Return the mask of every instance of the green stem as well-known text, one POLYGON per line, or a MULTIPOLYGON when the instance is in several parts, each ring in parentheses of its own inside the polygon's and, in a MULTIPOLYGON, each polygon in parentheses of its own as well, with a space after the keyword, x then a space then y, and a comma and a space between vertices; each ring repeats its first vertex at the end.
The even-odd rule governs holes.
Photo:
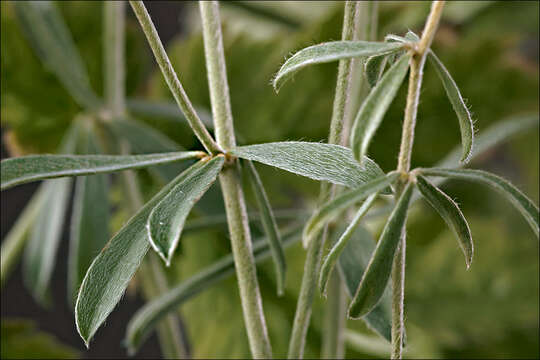
MULTIPOLYGON (((125 3, 120 1, 106 1, 104 5, 104 29, 105 97, 107 108, 113 118, 121 117, 126 113, 125 97, 125 3)), ((160 346, 165 358, 187 358, 187 346, 182 335, 178 317, 171 313, 158 325, 157 330, 160 346)), ((155 254, 149 254, 143 263, 140 273, 142 281, 142 288, 146 298, 150 299, 166 292, 168 288, 165 274, 155 254)), ((131 213, 134 213, 143 206, 144 201, 138 185, 136 175, 132 170, 121 173, 131 213)), ((120 141, 120 153, 129 154, 129 144, 125 141, 120 141)))
POLYGON ((340 359, 344 357, 344 336, 346 321, 347 298, 343 284, 338 273, 334 270, 329 281, 327 289, 328 299, 325 308, 324 333, 322 351, 321 357, 325 359, 340 359))
MULTIPOLYGON (((397 169, 404 174, 403 179, 398 185, 395 197, 399 197, 409 171, 414 141, 414 133, 418 106, 423 75, 423 69, 427 55, 427 51, 431 45, 441 16, 444 5, 444 1, 434 1, 423 31, 422 37, 417 45, 410 63, 409 82, 408 92, 403 125, 401 143, 397 169)), ((392 272, 392 342, 391 359, 402 359, 402 354, 404 331, 404 292, 405 270, 406 237, 403 233, 400 247, 395 257, 392 272)))
POLYGON ((130 4, 146 36, 153 53, 169 88, 192 129, 207 151, 212 154, 221 153, 221 149, 211 136, 196 112, 174 70, 153 23, 142 1, 137 1, 131 0, 130 4))
MULTIPOLYGON (((226 211, 233 255, 245 323, 252 356, 256 358, 272 358, 272 352, 263 311, 262 300, 258 283, 254 259, 251 248, 252 244, 244 196, 238 170, 236 166, 229 164, 220 175, 220 180, 226 211)), ((216 136, 219 145, 225 149, 229 149, 235 146, 234 126, 231 112, 222 37, 218 2, 213 1, 199 1, 202 22, 205 53, 216 136)))
MULTIPOLYGON (((309 243, 300 292, 295 315, 288 353, 288 358, 302 358, 305 345, 305 339, 309 325, 313 300, 317 286, 321 264, 322 250, 326 241, 328 230, 326 226, 323 232, 309 243)), ((336 90, 328 142, 332 144, 343 144, 344 138, 343 130, 344 126, 349 92, 350 92, 353 61, 348 59, 339 62, 336 90)), ((342 40, 352 40, 356 31, 356 23, 355 19, 358 14, 359 2, 347 1, 345 7, 342 36, 342 40)), ((321 183, 320 204, 332 198, 336 188, 328 183, 321 183)), ((325 336, 335 336, 338 335, 326 332, 325 336)), ((324 340, 338 344, 338 340, 324 340)))

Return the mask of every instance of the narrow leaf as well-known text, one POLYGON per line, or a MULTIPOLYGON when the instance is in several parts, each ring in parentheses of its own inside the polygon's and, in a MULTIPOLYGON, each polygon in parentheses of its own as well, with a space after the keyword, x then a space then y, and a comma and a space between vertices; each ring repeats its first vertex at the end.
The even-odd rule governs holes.
MULTIPOLYGON (((337 267, 344 282, 347 293, 352 298, 356 292, 374 249, 376 243, 369 231, 361 226, 357 226, 354 231, 344 250, 340 255, 337 267)), ((391 289, 388 285, 380 302, 376 305, 374 309, 362 318, 368 326, 370 328, 389 342, 391 341, 391 289)))
POLYGON ((305 226, 303 234, 303 242, 305 248, 312 237, 317 235, 326 223, 339 215, 343 211, 357 202, 366 198, 370 195, 378 192, 392 184, 399 176, 399 174, 394 172, 374 179, 362 185, 356 189, 345 192, 335 198, 316 211, 308 221, 305 226))
POLYGON ((148 218, 147 228, 150 243, 159 255, 161 256, 168 266, 179 241, 180 237, 186 219, 194 205, 212 184, 216 179, 224 163, 224 156, 217 156, 208 161, 201 160, 187 170, 187 174, 182 181, 177 184, 154 208, 151 212, 148 218))
POLYGON ((17 16, 19 19, 24 33, 46 67, 53 72, 68 91, 81 106, 93 109, 99 106, 100 101, 92 90, 85 67, 68 29, 56 7, 51 1, 23 1, 14 3, 17 16))
POLYGON ((331 273, 341 253, 355 232, 356 229, 359 225, 364 216, 369 210, 373 204, 378 194, 376 193, 369 196, 362 205, 357 212, 350 224, 335 243, 322 264, 319 280, 319 289, 322 295, 326 296, 326 290, 331 273))
POLYGON ((399 245, 401 238, 404 233, 408 207, 410 198, 412 193, 412 186, 409 182, 403 191, 397 203, 384 228, 368 265, 349 308, 349 318, 358 318, 367 314, 378 304, 386 288, 391 272, 393 261, 399 245))
POLYGON ((140 168, 183 160, 190 159, 199 158, 206 155, 199 151, 193 151, 191 152, 177 152, 157 154, 139 155, 33 155, 2 160, 0 172, 1 189, 3 190, 16 185, 38 180, 62 177, 91 175, 95 174, 113 172, 123 170, 140 168))
POLYGON ((359 165, 353 158, 350 149, 337 145, 308 142, 276 142, 236 147, 229 153, 244 159, 255 161, 272 166, 316 180, 328 181, 335 184, 355 188, 384 174, 378 165, 370 159, 365 158, 363 166, 359 165))
MULTIPOLYGON (((189 278, 159 297, 146 304, 134 314, 127 326, 126 343, 131 352, 135 351, 149 335, 162 318, 172 311, 176 311, 178 306, 217 283, 217 282, 234 274, 234 262, 232 254, 229 254, 189 278)), ((253 252, 256 262, 259 262, 270 257, 271 253, 269 242, 266 238, 253 242, 253 252)), ((287 247, 295 243, 299 240, 301 232, 301 228, 296 226, 283 233, 283 246, 287 247)))
POLYGON ((409 65, 410 55, 403 55, 384 75, 378 83, 372 90, 363 103, 356 117, 351 133, 351 146, 355 159, 361 162, 366 154, 370 142, 381 122, 387 110, 394 98, 407 73, 409 65))
POLYGON ((281 242, 278 227, 271 206, 259 175, 255 167, 251 161, 246 161, 248 170, 249 178, 254 192, 261 218, 262 223, 267 240, 268 239, 276 272, 277 286, 277 291, 279 296, 283 295, 286 277, 286 263, 284 251, 281 242))
MULTIPOLYGON (((109 239, 109 229, 110 211, 108 197, 109 183, 106 175, 101 174, 77 178, 73 203, 73 211, 71 217, 71 227, 68 260, 68 302, 70 306, 74 307, 78 289, 91 263, 109 239)), ((85 145, 86 149, 85 153, 95 154, 101 152, 93 133, 88 133, 85 145)))
POLYGON ((467 221, 456 203, 446 194, 436 187, 434 186, 421 176, 417 176, 417 186, 423 196, 438 212, 457 237, 460 246, 465 256, 466 265, 468 270, 472 262, 474 248, 471 233, 467 221))
POLYGON ((381 76, 386 66, 387 60, 387 55, 379 55, 377 56, 373 56, 367 59, 364 65, 364 70, 366 77, 368 83, 371 88, 375 87, 381 76))
POLYGON ((473 144, 474 140, 474 125, 469 111, 455 82, 448 71, 441 62, 430 49, 428 52, 428 58, 436 69, 446 91, 447 95, 458 118, 460 126, 463 150, 460 162, 467 163, 472 155, 473 144))
POLYGON ((298 71, 308 65, 326 63, 356 57, 366 57, 385 54, 395 51, 403 47, 403 44, 393 43, 358 41, 337 41, 333 42, 329 42, 316 45, 305 48, 299 51, 287 60, 282 66, 273 80, 274 89, 278 91, 280 87, 298 71))
POLYGON ((144 256, 150 247, 147 235, 146 224, 151 211, 169 192, 189 174, 189 169, 168 184, 136 213, 113 237, 106 245, 90 266, 80 287, 75 307, 75 317, 77 330, 87 346, 97 330, 120 300, 132 277, 139 267, 144 256))
MULTIPOLYGON (((142 98, 127 98, 126 104, 129 111, 137 115, 145 117, 169 119, 187 123, 188 122, 176 103, 172 102, 158 101, 149 101, 142 98)), ((211 113, 202 108, 195 108, 196 111, 204 124, 209 128, 213 128, 213 122, 211 113)))
POLYGON ((423 175, 461 179, 478 182, 488 185, 499 192, 504 196, 518 209, 529 224, 537 237, 539 234, 539 211, 537 206, 523 193, 508 181, 498 176, 488 172, 480 170, 460 169, 426 168, 428 169, 419 169, 418 172, 423 175))

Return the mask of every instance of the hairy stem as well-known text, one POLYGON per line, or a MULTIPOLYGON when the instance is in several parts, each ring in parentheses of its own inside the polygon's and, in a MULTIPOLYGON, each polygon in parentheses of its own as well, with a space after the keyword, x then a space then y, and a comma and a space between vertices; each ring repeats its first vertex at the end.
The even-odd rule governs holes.
MULTIPOLYGON (((238 170, 236 164, 228 164, 219 176, 224 199, 231 243, 245 324, 252 356, 256 358, 272 358, 272 352, 262 306, 262 302, 252 250, 252 244, 245 201, 238 170)), ((218 144, 225 149, 229 149, 235 146, 234 126, 231 112, 219 11, 219 4, 215 1, 199 1, 202 22, 205 53, 213 116, 218 144)))
MULTIPOLYGON (((103 3, 104 9, 104 60, 105 66, 104 77, 105 89, 104 89, 106 105, 113 119, 125 116, 125 3, 120 1, 108 1, 103 3)), ((157 329, 160 346, 164 357, 169 358, 187 358, 187 347, 179 323, 179 317, 171 314, 161 321, 157 329)), ((148 299, 162 294, 168 290, 165 274, 155 254, 148 254, 139 273, 141 277, 143 292, 148 299)), ((122 176, 129 206, 130 212, 134 213, 143 206, 143 198, 134 171, 124 171, 122 176)), ((125 141, 120 141, 120 153, 129 154, 129 144, 125 141)))
MULTIPOLYGON (((410 63, 409 82, 407 100, 404 117, 400 150, 398 162, 397 170, 405 174, 409 172, 413 146, 414 142, 414 133, 418 106, 423 75, 423 68, 425 63, 427 52, 433 40, 442 12, 444 5, 444 1, 434 1, 423 31, 422 36, 416 48, 410 63)), ((392 287, 393 291, 392 308, 392 344, 391 359, 402 359, 402 354, 404 331, 404 292, 405 270, 406 236, 403 232, 400 247, 394 260, 392 272, 392 287)), ((400 195, 404 182, 401 181, 396 190, 396 198, 400 195)))
MULTIPOLYGON (((309 243, 300 292, 295 315, 288 353, 288 358, 302 358, 305 345, 305 339, 310 321, 312 304, 317 286, 321 263, 322 252, 329 230, 325 228, 321 235, 317 236, 309 243)), ((328 142, 332 144, 342 144, 344 140, 343 132, 349 91, 350 93, 353 60, 347 59, 339 62, 336 90, 328 142)), ((355 19, 358 14, 359 3, 354 1, 346 1, 342 35, 342 40, 352 40, 356 31, 356 23, 355 19)), ((322 183, 320 196, 321 204, 332 198, 336 188, 328 183, 322 183)), ((325 336, 338 336, 338 334, 326 332, 325 336)), ((328 342, 339 344, 337 339, 329 339, 328 342)), ((333 314, 338 318, 341 314, 333 314)), ((333 353, 330 357, 335 357, 333 353)))
POLYGON ((220 148, 211 136, 196 112, 181 84, 165 50, 149 14, 143 2, 131 0, 130 4, 141 26, 163 75, 167 84, 173 95, 177 103, 195 134, 209 153, 214 154, 221 152, 220 148))

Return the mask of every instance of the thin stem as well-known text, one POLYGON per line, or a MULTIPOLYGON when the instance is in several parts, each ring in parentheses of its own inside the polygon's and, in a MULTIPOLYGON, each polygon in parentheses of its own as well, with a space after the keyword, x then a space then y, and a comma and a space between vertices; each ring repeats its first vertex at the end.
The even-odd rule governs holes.
MULTIPOLYGON (((258 283, 254 258, 252 252, 252 244, 245 201, 238 170, 238 163, 227 165, 219 176, 225 205, 232 250, 233 254, 245 324, 252 356, 256 358, 272 358, 272 352, 262 305, 262 300, 258 283)), ((230 105, 220 21, 219 6, 217 2, 199 1, 203 30, 203 36, 212 109, 217 140, 219 145, 225 149, 235 146, 234 128, 230 105)))
POLYGON ((346 321, 347 298, 345 292, 343 284, 338 273, 334 271, 329 281, 327 290, 328 296, 328 300, 325 309, 324 330, 323 343, 321 357, 325 359, 342 359, 344 356, 344 337, 346 321))
MULTIPOLYGON (((121 117, 126 113, 125 95, 125 3, 121 1, 106 1, 104 5, 104 39, 105 87, 104 91, 106 105, 113 118, 121 117)), ((157 329, 160 346, 165 358, 186 358, 188 354, 186 345, 179 323, 179 317, 171 313, 159 324, 157 329)), ((164 272, 155 254, 150 254, 145 260, 139 273, 142 279, 142 285, 143 291, 148 299, 165 293, 168 289, 164 272)), ((134 213, 143 206, 144 201, 134 171, 125 171, 122 176, 131 213, 134 213)), ((129 144, 125 141, 120 141, 120 153, 129 154, 129 144)))
MULTIPOLYGON (((317 285, 321 265, 322 251, 328 235, 328 230, 326 226, 323 232, 309 243, 300 292, 295 315, 292 332, 289 344, 288 357, 298 359, 303 357, 306 336, 310 321, 312 305, 317 285)), ((332 144, 342 144, 344 140, 343 130, 345 121, 348 96, 350 92, 353 61, 348 59, 339 62, 336 90, 328 142, 332 144)), ((352 40, 356 31, 356 17, 358 16, 359 2, 353 1, 346 1, 342 35, 342 40, 352 40)), ((332 198, 336 188, 328 183, 321 183, 320 202, 321 204, 332 198)), ((340 343, 336 340, 329 340, 334 343, 340 343)), ((337 335, 327 333, 328 337, 337 335)))
MULTIPOLYGON (((405 111, 400 150, 398 162, 397 170, 405 174, 409 172, 413 146, 414 142, 414 133, 418 106, 423 75, 423 68, 425 63, 427 52, 433 40, 443 9, 444 1, 434 1, 420 40, 411 59, 410 63, 409 82, 407 100, 405 111)), ((402 354, 404 331, 404 293, 405 271, 406 237, 405 232, 402 236, 400 247, 394 260, 392 272, 392 287, 393 291, 392 308, 392 348, 391 355, 392 359, 402 359, 402 354)), ((404 181, 402 181, 397 185, 396 198, 400 195, 404 181)))
POLYGON ((153 53, 160 68, 167 84, 190 126, 207 151, 212 154, 220 153, 222 150, 214 140, 197 114, 182 86, 163 46, 155 27, 145 6, 142 1, 135 1, 131 0, 130 4, 146 36, 153 53))

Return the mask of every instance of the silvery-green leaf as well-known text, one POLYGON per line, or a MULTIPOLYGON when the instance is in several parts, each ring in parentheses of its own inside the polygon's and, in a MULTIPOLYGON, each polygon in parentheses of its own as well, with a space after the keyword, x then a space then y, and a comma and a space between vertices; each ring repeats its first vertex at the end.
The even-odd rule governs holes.
MULTIPOLYGON (((140 346, 163 317, 172 311, 176 311, 179 305, 212 286, 219 281, 228 277, 234 273, 234 261, 231 253, 197 273, 170 290, 166 293, 146 304, 135 314, 127 325, 126 344, 132 354, 140 346)), ((253 247, 253 251, 256 263, 270 257, 271 253, 268 239, 262 239, 254 242, 253 247)), ((295 243, 299 240, 301 232, 301 228, 296 226, 288 230, 283 232, 283 246, 287 247, 295 243)))
POLYGON ((274 90, 278 91, 280 87, 298 71, 308 65, 326 63, 356 57, 369 57, 369 56, 386 54, 402 47, 403 44, 378 42, 356 41, 337 41, 319 44, 305 48, 299 51, 287 60, 281 67, 273 81, 274 90))
MULTIPOLYGON (((341 252, 337 265, 340 275, 344 282, 346 291, 351 298, 354 296, 375 247, 376 243, 369 231, 359 225, 355 229, 343 252, 341 252)), ((391 287, 387 286, 382 298, 372 311, 362 318, 369 327, 387 341, 391 342, 391 287)))
MULTIPOLYGON (((471 160, 475 157, 483 153, 516 134, 539 126, 539 118, 538 114, 526 114, 522 115, 511 116, 505 120, 499 121, 480 133, 475 138, 471 160)), ((459 147, 452 151, 442 160, 437 163, 436 167, 443 168, 448 168, 461 167, 459 161, 462 151, 463 150, 459 147)))
POLYGON ((472 262, 474 249, 473 242, 469 226, 463 214, 456 203, 446 194, 430 183, 423 177, 419 175, 417 178, 417 186, 424 198, 434 207, 454 233, 465 256, 467 268, 469 268, 472 262))
MULTIPOLYGON (((179 120, 187 123, 187 121, 176 103, 172 102, 156 101, 149 101, 142 98, 127 98, 126 105, 129 111, 137 115, 148 117, 153 117, 170 119, 179 120)), ((204 109, 200 108, 196 108, 196 111, 204 124, 209 128, 213 128, 213 122, 211 113, 204 109)))
POLYGON ((369 57, 366 61, 364 65, 364 70, 367 82, 372 89, 376 85, 384 71, 387 61, 387 55, 379 55, 375 56, 369 57))
POLYGON ((68 29, 56 7, 51 1, 23 1, 14 3, 16 12, 21 24, 24 33, 46 67, 56 75, 60 81, 77 102, 81 106, 94 109, 100 105, 100 101, 90 87, 90 84, 86 70, 68 29))
MULTIPOLYGON (((107 176, 103 174, 80 177, 76 180, 71 219, 71 225, 68 261, 68 304, 73 307, 75 303, 77 292, 89 266, 109 239, 109 228, 110 212, 108 196, 109 184, 107 176)), ((92 133, 88 133, 85 140, 86 154, 96 154, 101 152, 97 141, 92 133)))
POLYGON ((276 273, 277 285, 277 292, 279 296, 283 295, 286 277, 286 263, 284 251, 281 242, 278 227, 270 203, 259 175, 255 167, 251 161, 246 161, 249 177, 261 217, 261 221, 263 226, 266 237, 269 243, 276 273))
POLYGON ((351 302, 348 313, 350 318, 359 318, 369 313, 380 301, 387 286, 390 277, 393 261, 401 239, 404 234, 409 202, 412 192, 413 186, 409 182, 405 187, 392 212, 385 226, 367 267, 363 275, 357 290, 351 302))
POLYGON ((45 185, 40 185, 22 212, 18 217, 16 221, 2 241, 0 253, 0 286, 2 287, 19 259, 25 244, 28 239, 28 235, 38 216, 41 211, 45 199, 44 192, 45 185))
POLYGON ((154 249, 158 253, 168 266, 178 244, 185 220, 194 205, 212 184, 216 179, 224 163, 224 156, 216 156, 208 161, 202 160, 186 170, 187 175, 153 208, 148 219, 147 227, 149 240, 154 249))
POLYGON ((105 320, 120 300, 132 277, 139 267, 150 246, 147 235, 146 224, 151 211, 169 192, 189 174, 189 169, 181 174, 167 185, 137 212, 109 241, 91 264, 80 287, 75 307, 75 319, 78 333, 88 347, 91 339, 99 327, 105 320))
POLYGON ((384 75, 374 88, 371 91, 363 103, 355 119, 353 127, 351 131, 351 146, 355 159, 361 162, 366 154, 370 142, 381 122, 387 110, 394 98, 408 70, 409 65, 410 55, 403 55, 384 75))
POLYGON ((353 188, 360 186, 366 182, 384 175, 379 166, 373 161, 365 157, 363 167, 354 160, 350 149, 337 145, 309 142, 276 142, 236 147, 229 153, 241 158, 259 162, 313 179, 325 181, 353 188))
POLYGON ((538 208, 527 196, 505 179, 491 173, 481 170, 459 169, 427 168, 425 169, 419 169, 418 172, 423 175, 428 176, 444 177, 467 180, 478 182, 488 185, 503 195, 518 209, 529 224, 537 237, 539 233, 539 212, 538 208))
POLYGON ((427 57, 436 69, 446 91, 447 95, 458 118, 460 126, 463 150, 460 161, 464 163, 468 162, 472 154, 474 138, 474 125, 469 111, 455 82, 448 71, 441 62, 431 50, 429 49, 427 57))
POLYGON ((360 225, 360 221, 364 218, 365 214, 368 212, 377 196, 377 192, 369 196, 364 202, 357 212, 353 219, 336 242, 335 242, 330 251, 324 260, 323 265, 322 263, 319 279, 319 291, 326 296, 326 290, 331 273, 340 255, 350 239, 355 233, 356 228, 360 225))
POLYGON ((346 209, 357 202, 366 198, 370 195, 378 192, 384 189, 390 185, 399 177, 398 173, 394 172, 379 177, 364 184, 355 189, 344 192, 327 203, 316 211, 306 223, 303 234, 303 241, 304 247, 307 247, 308 242, 315 236, 316 236, 326 223, 332 220, 346 209))
POLYGON ((177 152, 142 155, 33 155, 2 160, 0 172, 1 189, 3 190, 16 185, 39 180, 62 177, 91 175, 95 174, 112 172, 129 169, 135 169, 189 159, 199 158, 206 155, 199 151, 192 151, 190 152, 177 152))

